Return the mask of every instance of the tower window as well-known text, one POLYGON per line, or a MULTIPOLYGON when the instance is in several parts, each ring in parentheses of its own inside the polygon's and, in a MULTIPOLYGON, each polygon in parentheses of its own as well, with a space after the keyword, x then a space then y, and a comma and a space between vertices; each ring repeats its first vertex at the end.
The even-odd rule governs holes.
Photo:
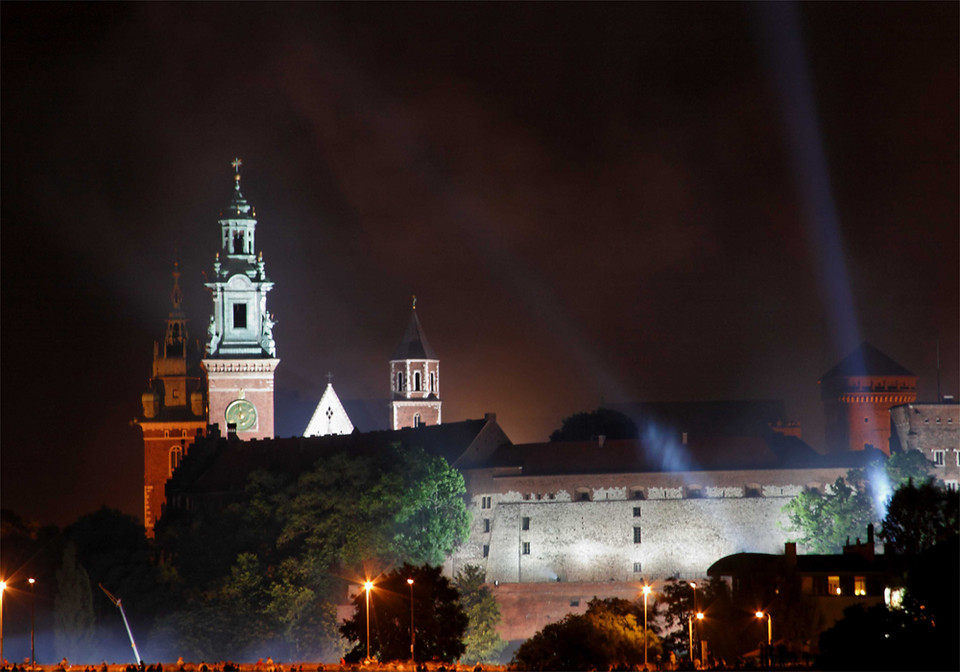
POLYGON ((934 465, 940 467, 944 466, 944 450, 936 450, 932 452, 934 456, 933 459, 934 465))
POLYGON ((633 527, 633 540, 635 544, 641 543, 641 527, 633 527))
POLYGON ((522 530, 529 530, 530 528, 530 518, 528 517, 522 517, 521 522, 521 526, 522 530))
POLYGON ((641 517, 641 507, 633 507, 633 517, 637 518, 641 517))
POLYGON ((490 522, 490 518, 487 518, 483 519, 483 529, 484 533, 489 533, 491 528, 490 522))
POLYGON ((483 545, 482 554, 484 558, 488 557, 489 553, 489 545, 483 545))
POLYGON ((403 392, 403 372, 398 372, 396 378, 396 392, 403 392))
POLYGON ((247 326, 247 321, 246 304, 240 303, 235 303, 233 306, 233 327, 236 329, 245 329, 247 326))
POLYGON ((418 371, 414 373, 414 391, 419 392, 421 391, 421 373, 418 371))
POLYGON ((429 373, 430 393, 436 393, 436 373, 429 373))
POLYGON ((530 553, 530 543, 528 542, 523 542, 522 547, 522 554, 525 555, 529 555, 530 553))
POLYGON ((170 449, 169 460, 169 475, 173 476, 173 473, 180 463, 182 459, 182 450, 180 446, 174 446, 170 449))
POLYGON ((413 417, 413 426, 415 427, 419 427, 422 423, 421 416, 419 413, 415 413, 413 417))
POLYGON ((489 496, 483 496, 481 499, 481 509, 490 509, 492 506, 492 498, 489 496))
POLYGON ((642 567, 641 562, 634 562, 633 565, 633 569, 634 573, 638 573, 642 572, 642 567))

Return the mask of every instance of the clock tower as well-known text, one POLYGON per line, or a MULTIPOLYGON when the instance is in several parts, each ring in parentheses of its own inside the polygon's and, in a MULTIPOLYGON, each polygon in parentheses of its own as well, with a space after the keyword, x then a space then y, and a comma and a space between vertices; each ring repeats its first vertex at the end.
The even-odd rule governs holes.
POLYGON ((241 160, 237 159, 232 164, 235 171, 232 198, 221 212, 219 222, 221 234, 220 249, 215 258, 212 277, 204 284, 212 295, 213 311, 209 321, 203 366, 207 374, 209 423, 219 425, 223 434, 234 430, 240 439, 269 438, 274 437, 274 374, 278 361, 272 331, 274 324, 273 316, 267 311, 267 294, 274 284, 267 278, 262 253, 255 252, 255 210, 242 195, 240 181, 241 160))

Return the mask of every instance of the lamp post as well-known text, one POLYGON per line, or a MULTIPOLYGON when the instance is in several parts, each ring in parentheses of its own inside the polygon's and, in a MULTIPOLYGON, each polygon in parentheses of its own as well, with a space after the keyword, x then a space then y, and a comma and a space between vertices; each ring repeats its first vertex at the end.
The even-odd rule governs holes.
POLYGON ((31 590, 31 667, 35 667, 35 641, 34 637, 35 629, 35 579, 31 577, 28 580, 31 590))
POLYGON ((767 651, 768 661, 769 662, 771 657, 772 639, 772 615, 768 612, 765 614, 761 611, 756 611, 755 616, 762 621, 764 614, 767 618, 767 641, 768 647, 767 651))
POLYGON ((411 614, 410 629, 411 633, 410 650, 410 657, 412 663, 415 660, 414 655, 415 635, 414 624, 414 613, 413 590, 414 580, 408 577, 407 582, 410 587, 410 596, 411 614))
POLYGON ((367 581, 364 583, 366 607, 366 650, 367 648, 366 657, 368 661, 370 658, 370 592, 373 586, 372 581, 367 581))
MULTIPOLYGON (((692 589, 693 593, 693 612, 696 613, 698 612, 697 597, 696 588, 697 590, 697 583, 692 581, 688 583, 692 589)), ((699 631, 698 634, 698 641, 699 639, 699 631)), ((692 656, 691 658, 691 664, 692 662, 692 656)))
POLYGON ((3 618, 2 620, 3 612, 3 594, 6 588, 6 581, 0 581, 0 665, 5 664, 3 654, 3 618))
POLYGON ((647 604, 648 596, 651 590, 648 585, 644 585, 642 590, 644 602, 644 666, 646 670, 648 659, 648 642, 647 619, 647 604))

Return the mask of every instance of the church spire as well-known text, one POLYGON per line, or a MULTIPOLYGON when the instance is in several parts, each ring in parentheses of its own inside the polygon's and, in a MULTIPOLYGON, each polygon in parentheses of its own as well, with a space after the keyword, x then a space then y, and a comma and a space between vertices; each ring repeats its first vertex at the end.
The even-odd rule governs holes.
POLYGON ((439 359, 427 340, 420 322, 414 295, 409 322, 401 340, 390 360, 391 392, 391 428, 396 429, 404 427, 441 424, 441 405, 439 387, 439 359))

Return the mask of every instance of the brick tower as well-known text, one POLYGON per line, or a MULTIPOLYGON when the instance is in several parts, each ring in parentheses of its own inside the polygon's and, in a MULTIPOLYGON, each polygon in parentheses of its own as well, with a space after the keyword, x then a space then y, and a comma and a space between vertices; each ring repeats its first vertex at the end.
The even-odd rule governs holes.
POLYGON ((416 297, 414 297, 411 317, 401 342, 396 349, 390 361, 390 375, 392 399, 390 403, 390 429, 441 424, 441 413, 439 359, 425 338, 416 310, 416 297))
POLYGON ((859 347, 821 377, 819 383, 825 414, 825 437, 828 451, 861 450, 867 447, 874 447, 889 455, 891 431, 890 407, 915 402, 917 377, 905 368, 867 342, 863 342, 859 347))
POLYGON ((233 196, 221 213, 219 221, 221 232, 221 249, 216 256, 211 281, 204 283, 212 295, 213 311, 209 322, 203 367, 207 374, 209 423, 219 425, 224 434, 234 430, 240 439, 269 438, 274 437, 274 373, 278 362, 272 330, 274 325, 273 317, 267 310, 267 294, 274 285, 266 276, 262 253, 255 254, 255 210, 242 195, 240 187, 240 160, 236 159, 233 164, 235 170, 233 196))
POLYGON ((199 433, 204 434, 207 426, 205 388, 198 342, 189 340, 186 317, 182 309, 182 293, 179 285, 180 271, 175 263, 171 296, 172 307, 166 321, 166 329, 163 341, 154 343, 153 367, 148 391, 142 394, 142 416, 136 420, 143 433, 144 448, 144 524, 148 537, 152 537, 156 520, 162 515, 165 499, 165 485, 199 433))

